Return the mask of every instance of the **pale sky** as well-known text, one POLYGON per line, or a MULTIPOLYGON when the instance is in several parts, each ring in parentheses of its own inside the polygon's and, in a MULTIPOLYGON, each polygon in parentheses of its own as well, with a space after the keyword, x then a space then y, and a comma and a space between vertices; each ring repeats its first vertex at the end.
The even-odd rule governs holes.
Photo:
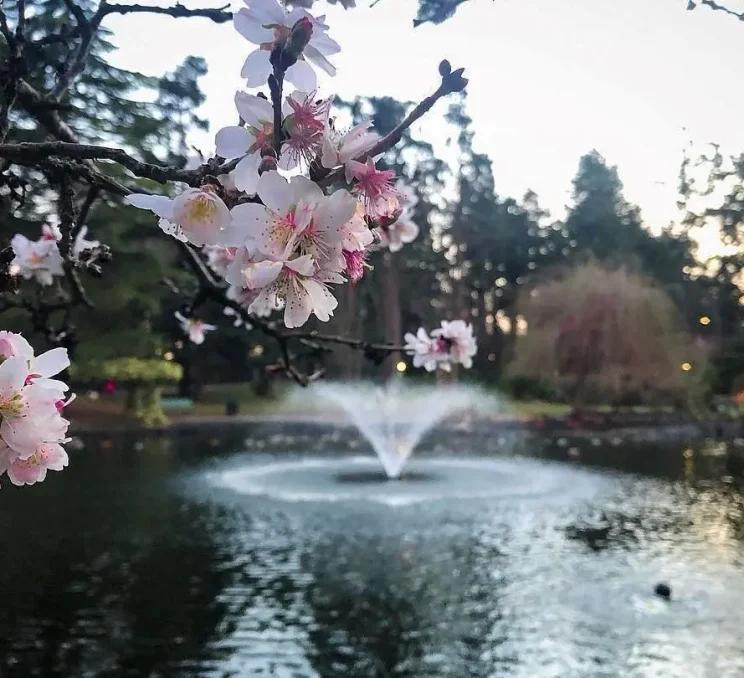
MULTIPOLYGON (((464 66, 469 80, 468 111, 474 121, 476 148, 492 157, 497 193, 518 196, 531 187, 555 217, 562 217, 580 155, 594 147, 618 167, 627 199, 641 207, 645 223, 655 230, 676 218, 677 178, 684 145, 719 141, 724 151, 744 152, 743 97, 740 66, 744 61, 744 23, 706 8, 685 12, 686 0, 469 0, 443 25, 410 26, 416 11, 416 0, 381 0, 371 9, 367 0, 356 0, 362 7, 348 11, 318 1, 316 9, 326 11, 331 35, 342 45, 342 52, 332 58, 338 69, 336 78, 321 77, 321 91, 351 98, 357 95, 388 95, 401 99, 419 100, 437 85, 437 63, 446 56, 455 67, 464 66)), ((233 92, 241 86, 240 68, 251 47, 229 24, 217 25, 205 20, 133 15, 106 19, 120 48, 115 63, 156 76, 174 68, 188 53, 205 57, 211 72, 201 81, 208 100, 202 111, 214 131, 234 121, 233 92)), ((447 105, 440 103, 431 114, 421 133, 443 151, 449 129, 441 121, 447 105)), ((213 150, 211 134, 193 139, 206 152, 213 150)), ((208 0, 186 0, 187 7, 211 6, 208 0)))

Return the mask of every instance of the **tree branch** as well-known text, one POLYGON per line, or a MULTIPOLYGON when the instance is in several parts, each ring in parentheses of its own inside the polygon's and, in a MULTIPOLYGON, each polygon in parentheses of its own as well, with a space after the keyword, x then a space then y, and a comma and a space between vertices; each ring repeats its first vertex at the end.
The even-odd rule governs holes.
POLYGON ((217 23, 224 23, 232 21, 233 14, 229 10, 229 4, 216 8, 203 8, 189 9, 180 3, 170 7, 149 6, 137 4, 110 4, 104 0, 97 11, 95 23, 96 27, 107 16, 111 14, 147 13, 166 15, 175 18, 205 18, 217 23))
POLYGON ((18 16, 15 33, 11 31, 8 25, 6 16, 0 8, 0 32, 8 46, 8 55, 2 76, 2 101, 0 105, 0 142, 5 140, 9 131, 9 116, 18 96, 18 87, 25 70, 24 55, 25 33, 25 0, 17 0, 17 12, 18 16))
POLYGON ((713 0, 688 0, 687 10, 691 10, 695 9, 698 3, 715 11, 720 11, 736 18, 741 21, 744 21, 744 12, 737 12, 713 0))
MULTIPOLYGON (((468 81, 463 75, 464 69, 451 70, 450 64, 446 60, 440 63, 439 69, 442 79, 440 85, 434 93, 424 99, 412 109, 404 119, 370 149, 354 159, 359 162, 364 162, 369 158, 382 154, 397 144, 401 139, 406 130, 430 110, 443 97, 455 92, 463 91, 467 85, 468 81)), ((343 178, 344 174, 344 167, 331 170, 318 170, 315 179, 321 186, 327 186, 343 178)))
POLYGON ((15 162, 41 161, 53 157, 80 160, 111 160, 130 170, 134 175, 163 183, 178 181, 193 185, 199 185, 207 174, 213 171, 220 173, 229 167, 205 165, 195 170, 184 170, 142 162, 134 158, 121 149, 109 147, 58 141, 56 142, 26 142, 15 144, 0 144, 0 157, 15 162))
POLYGON ((71 60, 68 66, 61 75, 51 92, 51 96, 58 101, 75 79, 83 72, 91 44, 97 28, 91 25, 82 9, 72 0, 64 0, 65 5, 75 18, 78 32, 81 37, 80 43, 75 51, 75 55, 71 60))

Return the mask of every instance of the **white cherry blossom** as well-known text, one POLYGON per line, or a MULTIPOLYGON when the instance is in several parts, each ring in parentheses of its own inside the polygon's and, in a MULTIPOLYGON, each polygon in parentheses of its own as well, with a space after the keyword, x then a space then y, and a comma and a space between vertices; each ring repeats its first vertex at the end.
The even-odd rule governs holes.
POLYGON ((233 20, 236 30, 251 43, 258 45, 257 49, 248 55, 241 71, 241 77, 245 78, 248 87, 257 87, 264 86, 272 70, 270 59, 271 51, 284 44, 296 24, 301 21, 309 22, 310 37, 299 60, 287 69, 285 76, 287 81, 306 91, 311 91, 317 88, 317 79, 308 61, 331 75, 335 75, 335 69, 326 57, 340 52, 340 46, 327 35, 328 26, 324 22, 324 16, 315 17, 302 8, 296 8, 288 12, 275 0, 245 0, 246 6, 235 13, 233 20))
POLYGON ((216 325, 212 325, 195 318, 188 318, 184 316, 178 311, 174 315, 179 322, 184 332, 189 338, 191 342, 197 345, 204 343, 206 337, 206 333, 217 329, 216 325))

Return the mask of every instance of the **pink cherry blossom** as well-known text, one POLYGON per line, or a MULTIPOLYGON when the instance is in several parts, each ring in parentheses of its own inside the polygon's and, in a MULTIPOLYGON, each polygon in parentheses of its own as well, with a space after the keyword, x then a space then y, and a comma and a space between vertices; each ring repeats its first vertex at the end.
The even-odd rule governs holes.
POLYGON ((378 170, 372 158, 368 158, 366 164, 351 160, 348 164, 350 175, 356 182, 353 188, 354 192, 361 196, 364 202, 365 214, 374 220, 383 219, 388 220, 397 218, 400 213, 400 194, 394 184, 396 173, 391 170, 378 170))
POLYGON ((350 183, 352 178, 350 173, 349 162, 365 155, 379 140, 379 134, 370 130, 373 121, 364 121, 343 134, 339 134, 329 125, 325 132, 321 160, 322 166, 328 169, 332 169, 341 165, 346 166, 346 180, 350 183))
POLYGON ((365 254, 363 250, 357 250, 351 251, 343 249, 343 254, 346 265, 345 272, 352 284, 358 283, 364 275, 365 267, 365 254))
POLYGON ((51 378, 69 365, 66 349, 56 348, 37 356, 26 340, 20 335, 4 331, 0 335, 0 474, 6 473, 13 484, 19 485, 30 484, 44 480, 48 470, 60 470, 69 463, 62 445, 67 439, 68 422, 60 414, 75 397, 64 398, 68 386, 61 381, 51 378))
POLYGON ((396 188, 398 192, 400 205, 402 209, 399 217, 393 223, 384 225, 376 229, 381 246, 389 248, 390 252, 397 252, 406 244, 410 243, 418 237, 419 227, 413 220, 413 211, 419 199, 411 188, 398 181, 396 188))
POLYGON ((206 333, 217 329, 216 325, 212 325, 195 318, 188 318, 184 316, 178 311, 174 315, 179 322, 184 332, 188 336, 190 341, 197 345, 204 343, 206 337, 206 333))
POLYGON ((431 372, 438 368, 449 372, 453 364, 460 364, 467 368, 472 367, 472 358, 478 352, 472 326, 461 320, 454 321, 442 321, 440 327, 428 334, 423 328, 419 328, 417 334, 407 333, 404 338, 405 342, 404 350, 413 357, 413 363, 415 367, 422 367, 431 372))

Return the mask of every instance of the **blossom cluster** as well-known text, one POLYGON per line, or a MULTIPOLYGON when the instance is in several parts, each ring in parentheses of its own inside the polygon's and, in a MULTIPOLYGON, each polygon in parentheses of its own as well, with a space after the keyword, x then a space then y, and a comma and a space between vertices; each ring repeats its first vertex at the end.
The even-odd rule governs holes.
MULTIPOLYGON (((58 243, 61 239, 61 232, 55 226, 43 225, 42 234, 38 240, 33 241, 21 234, 14 235, 11 241, 11 245, 14 255, 10 268, 11 275, 21 275, 24 279, 33 280, 43 286, 53 285, 54 277, 64 275, 63 260, 59 250, 58 243)), ((72 255, 78 258, 83 251, 99 246, 99 241, 86 240, 87 232, 87 227, 83 227, 78 234, 72 246, 72 255)))
POLYGON ((67 384, 52 378, 70 365, 66 349, 56 348, 35 357, 32 347, 22 335, 0 330, 0 475, 6 472, 13 485, 33 484, 44 480, 48 470, 61 471, 69 462, 62 444, 69 441, 66 436, 69 423, 61 414, 74 397, 66 398, 67 384))
POLYGON ((442 321, 440 327, 428 334, 424 328, 420 328, 416 334, 409 333, 405 334, 405 352, 413 357, 413 363, 415 367, 423 367, 430 372, 438 368, 449 372, 454 364, 459 364, 468 369, 472 366, 472 359, 477 351, 476 341, 473 335, 473 326, 462 320, 442 321))
MULTIPOLYGON (((302 7, 287 10, 275 0, 245 0, 246 5, 234 15, 234 29, 255 46, 246 59, 241 72, 247 89, 236 92, 234 102, 241 123, 218 130, 215 139, 215 156, 231 162, 232 170, 195 188, 187 188, 175 197, 135 194, 128 196, 129 204, 153 211, 160 219, 160 227, 169 235, 203 249, 210 267, 228 283, 228 298, 256 317, 281 310, 287 328, 302 327, 311 316, 327 322, 337 305, 333 286, 361 280, 368 268, 368 254, 377 245, 396 251, 416 237, 419 228, 412 222, 413 194, 398 182, 393 171, 379 168, 374 154, 379 138, 368 120, 343 132, 331 115, 333 97, 319 95, 315 67, 333 76, 336 70, 329 60, 341 48, 329 35, 323 16, 315 17, 302 7), (331 174, 346 185, 327 193, 322 178, 331 174), (277 78, 296 87, 279 100, 277 78), (268 85, 272 100, 246 90, 268 85)), ((203 332, 194 332, 181 321, 185 331, 203 341, 203 332)))

